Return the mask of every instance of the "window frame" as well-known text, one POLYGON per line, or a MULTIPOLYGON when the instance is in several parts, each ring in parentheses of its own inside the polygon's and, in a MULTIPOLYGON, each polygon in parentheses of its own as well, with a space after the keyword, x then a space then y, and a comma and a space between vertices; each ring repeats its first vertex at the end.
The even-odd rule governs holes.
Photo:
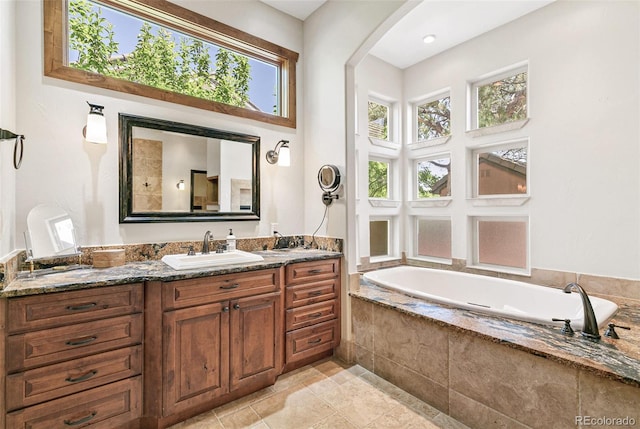
POLYGON ((508 124, 513 124, 524 121, 530 117, 530 78, 529 65, 526 61, 497 70, 468 82, 468 106, 469 104, 467 131, 473 131, 484 130, 496 127, 502 127, 508 124), (478 102, 479 104, 478 93, 478 88, 487 84, 512 76, 519 74, 524 72, 527 72, 526 100, 526 107, 527 115, 525 119, 513 119, 500 124, 496 124, 484 127, 479 127, 478 102))
POLYGON ((451 265, 453 262, 453 224, 452 217, 448 215, 439 216, 435 215, 424 215, 423 214, 410 216, 413 218, 412 227, 412 233, 411 240, 413 244, 413 254, 410 259, 439 263, 447 265, 451 265), (421 220, 432 221, 448 221, 450 228, 449 245, 451 248, 451 254, 449 258, 443 258, 434 256, 420 255, 418 249, 420 244, 418 238, 420 229, 419 224, 421 220))
POLYGON ((451 152, 444 152, 435 154, 421 156, 416 158, 410 159, 410 165, 412 169, 411 174, 412 182, 410 190, 411 194, 411 198, 407 201, 412 202, 423 202, 432 201, 449 200, 453 198, 452 177, 451 169, 453 165, 451 152), (418 164, 422 162, 428 162, 428 161, 441 159, 445 157, 449 159, 450 172, 448 180, 449 182, 449 196, 436 196, 428 198, 420 198, 418 195, 418 164))
POLYGON ((468 198, 477 203, 483 200, 488 201, 493 201, 493 205, 520 205, 525 203, 530 198, 531 192, 531 175, 530 142, 528 137, 516 139, 477 146, 469 147, 470 173, 469 181, 470 183, 469 194, 468 198), (492 194, 480 195, 479 190, 480 185, 479 170, 479 154, 496 150, 516 148, 518 147, 526 147, 527 152, 526 179, 526 192, 513 194, 492 194), (506 202, 512 200, 510 204, 506 202))
POLYGON ((451 117, 452 110, 451 107, 451 93, 450 88, 430 94, 411 103, 412 123, 412 140, 414 144, 419 143, 423 143, 440 144, 445 142, 452 136, 451 117), (418 139, 418 107, 422 105, 431 103, 447 97, 449 98, 449 111, 450 115, 449 122, 449 133, 441 136, 424 139, 418 139))
POLYGON ((68 66, 67 39, 67 21, 68 11, 67 0, 44 0, 44 75, 68 81, 169 102, 291 128, 296 128, 296 65, 299 55, 295 52, 164 0, 94 0, 104 5, 153 22, 215 44, 269 63, 279 68, 280 116, 199 98, 75 68, 68 66))
POLYGON ((470 247, 468 250, 469 254, 468 259, 471 263, 466 265, 470 268, 480 269, 495 272, 522 275, 530 275, 531 271, 531 242, 530 219, 528 214, 522 215, 503 215, 469 216, 469 233, 471 236, 468 242, 470 247), (521 268, 512 266, 504 265, 481 263, 480 260, 479 223, 483 221, 498 222, 521 222, 525 223, 525 253, 525 267, 521 268))
POLYGON ((395 133, 395 126, 396 128, 394 111, 396 102, 378 97, 374 95, 369 95, 367 99, 367 136, 370 142, 374 145, 390 148, 395 148, 400 145, 396 142, 395 133), (382 139, 369 135, 368 107, 370 102, 383 106, 387 108, 387 139, 382 139))
POLYGON ((376 222, 383 221, 387 222, 387 253, 383 255, 371 256, 371 239, 370 232, 368 237, 369 261, 371 263, 375 263, 398 259, 398 251, 399 247, 396 238, 399 235, 397 230, 398 226, 398 217, 393 215, 370 215, 368 220, 369 232, 371 222, 376 222))

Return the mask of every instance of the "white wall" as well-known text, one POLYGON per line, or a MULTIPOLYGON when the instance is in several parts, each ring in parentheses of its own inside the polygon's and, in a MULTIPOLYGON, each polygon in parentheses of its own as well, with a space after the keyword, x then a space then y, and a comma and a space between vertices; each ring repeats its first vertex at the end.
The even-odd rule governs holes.
MULTIPOLYGON (((209 228, 217 238, 225 237, 230 225, 239 237, 268 235, 270 222, 279 222, 290 233, 301 233, 304 225, 299 213, 304 210, 304 197, 300 179, 304 168, 302 147, 303 121, 299 120, 298 130, 256 122, 201 110, 43 77, 42 50, 42 4, 35 1, 19 1, 17 5, 15 25, 19 28, 14 45, 21 54, 16 58, 17 78, 17 128, 27 136, 27 149, 23 166, 17 177, 16 232, 21 233, 26 227, 26 216, 30 209, 40 203, 56 203, 69 212, 78 230, 81 245, 133 243, 155 241, 197 239, 209 228), (118 224, 118 137, 117 116, 119 112, 169 120, 261 136, 261 179, 262 193, 260 222, 231 222, 160 224, 118 224), (84 143, 81 133, 88 111, 86 101, 104 105, 110 143, 106 147, 84 143), (291 140, 292 167, 285 169, 267 164, 263 156, 281 139, 291 140)), ((178 1, 179 4, 297 52, 302 53, 302 23, 260 2, 214 1, 178 1)), ((298 65, 299 101, 303 80, 301 56, 298 65)), ((298 118, 302 117, 302 103, 298 102, 298 118)), ((10 198, 2 195, 3 206, 10 198)), ((2 25, 3 44, 5 30, 2 25)))
MULTIPOLYGON (((15 84, 16 76, 15 61, 16 57, 15 40, 16 33, 15 18, 16 1, 12 0, 0 1, 0 128, 9 130, 15 133, 24 133, 16 128, 16 97, 15 84)), ((14 145, 13 141, 0 141, 0 258, 14 250, 16 245, 15 226, 15 171, 13 167, 13 153, 14 145)))
POLYGON ((452 139, 441 150, 451 150, 453 158, 452 180, 454 200, 445 211, 451 214, 453 225, 453 258, 467 259, 467 215, 503 213, 503 210, 473 207, 466 199, 464 163, 467 146, 521 137, 530 137, 531 199, 525 206, 506 210, 513 214, 530 213, 531 267, 639 279, 640 272, 640 2, 570 2, 560 1, 405 70, 404 76, 405 100, 410 100, 447 87, 451 87, 452 139), (529 61, 530 122, 520 130, 497 135, 474 138, 466 136, 466 81, 523 60, 529 61))
MULTIPOLYGON (((305 82, 304 92, 305 158, 304 192, 306 196, 305 231, 313 232, 321 223, 325 207, 321 199, 322 194, 317 182, 317 174, 320 167, 325 164, 335 164, 340 168, 344 178, 343 183, 355 179, 346 175, 346 67, 348 61, 368 37, 390 15, 403 4, 405 0, 392 0, 382 1, 365 0, 361 1, 328 1, 304 22, 305 82)), ((328 208, 327 218, 317 234, 346 238, 347 226, 346 202, 344 194, 328 208)))
MULTIPOLYGON (((402 203, 394 207, 378 207, 374 208, 369 204, 368 193, 368 164, 370 156, 389 162, 392 170, 400 170, 402 166, 402 161, 404 129, 402 125, 405 121, 404 112, 404 75, 403 71, 369 54, 355 69, 356 91, 357 134, 355 140, 357 154, 356 159, 359 178, 357 185, 357 214, 359 219, 364 219, 357 224, 359 252, 359 256, 369 256, 369 216, 394 216, 399 220, 403 207, 402 203), (389 128, 389 140, 395 147, 373 145, 368 136, 368 102, 370 98, 378 101, 387 103, 390 107, 389 128)), ((399 222, 395 222, 391 226, 392 233, 391 254, 399 257, 404 243, 399 222)), ((394 180, 390 189, 390 199, 396 201, 403 201, 403 195, 404 181, 394 180)))

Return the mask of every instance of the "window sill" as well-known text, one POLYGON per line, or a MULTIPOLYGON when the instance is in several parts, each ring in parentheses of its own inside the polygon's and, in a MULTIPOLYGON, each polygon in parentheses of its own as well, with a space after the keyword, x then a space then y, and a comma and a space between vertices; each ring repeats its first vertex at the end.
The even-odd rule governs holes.
POLYGON ((530 276, 531 274, 530 268, 522 268, 522 269, 504 266, 493 265, 485 264, 474 264, 470 265, 467 265, 466 268, 478 270, 489 271, 499 273, 515 275, 524 276, 530 276))
POLYGON ((386 140, 379 139, 371 137, 369 137, 369 141, 370 141, 372 145, 386 148, 398 150, 400 147, 400 145, 394 142, 393 142, 386 140))
POLYGON ((507 206, 512 207, 521 206, 528 202, 531 196, 516 196, 494 197, 473 198, 469 199, 474 207, 490 207, 507 206))
POLYGON ((412 208, 417 208, 440 207, 446 207, 451 204, 452 198, 450 197, 443 197, 441 198, 428 199, 422 200, 418 200, 408 201, 408 206, 412 208))
POLYGON ((488 135, 492 135, 515 130, 523 128, 529 121, 529 118, 526 119, 515 121, 493 126, 475 129, 466 131, 466 135, 473 138, 480 137, 488 135))
POLYGON ((407 257, 407 260, 416 263, 433 263, 445 265, 453 265, 453 260, 451 259, 434 257, 415 255, 416 256, 407 257))
POLYGON ((426 140, 419 141, 412 143, 408 144, 407 146, 409 150, 416 150, 424 148, 429 147, 446 144, 450 140, 451 136, 445 136, 437 138, 426 140))
POLYGON ((373 207, 395 208, 400 207, 401 203, 401 201, 390 200, 374 199, 369 199, 369 204, 373 207))

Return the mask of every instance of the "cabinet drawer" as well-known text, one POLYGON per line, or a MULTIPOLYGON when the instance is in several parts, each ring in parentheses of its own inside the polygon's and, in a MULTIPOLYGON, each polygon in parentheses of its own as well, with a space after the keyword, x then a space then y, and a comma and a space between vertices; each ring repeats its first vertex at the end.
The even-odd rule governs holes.
POLYGON ((8 299, 8 330, 10 334, 24 331, 47 328, 129 314, 142 311, 143 303, 143 290, 141 284, 131 284, 122 286, 102 287, 91 289, 8 299))
POLYGON ((207 277, 169 282, 163 284, 163 308, 166 310, 186 307, 224 300, 278 291, 280 290, 280 271, 276 269, 269 269, 242 273, 207 277))
POLYGON ((335 278, 327 280, 287 287, 285 295, 285 304, 287 309, 303 306, 337 298, 339 295, 339 279, 335 278))
POLYGON ((10 411, 50 400, 140 374, 142 366, 142 346, 136 346, 103 353, 62 363, 39 368, 7 376, 6 386, 7 390, 7 409, 10 411))
POLYGON ((304 282, 330 278, 339 277, 340 273, 340 259, 330 259, 328 260, 312 261, 292 264, 286 266, 286 284, 289 285, 304 282))
POLYGON ((141 376, 135 377, 45 403, 9 413, 6 420, 7 428, 18 429, 67 429, 71 427, 80 428, 88 426, 98 429, 111 429, 117 427, 123 427, 141 417, 141 376))
POLYGON ((136 314, 97 321, 10 336, 7 339, 7 372, 15 372, 30 368, 51 364, 96 353, 141 343, 142 337, 142 314, 136 314))
POLYGON ((333 319, 337 317, 339 311, 337 307, 337 300, 335 299, 323 302, 304 306, 287 310, 286 315, 286 330, 289 331, 333 319))
POLYGON ((286 362, 289 363, 304 359, 319 353, 332 349, 338 345, 340 336, 338 319, 326 322, 286 333, 286 362))

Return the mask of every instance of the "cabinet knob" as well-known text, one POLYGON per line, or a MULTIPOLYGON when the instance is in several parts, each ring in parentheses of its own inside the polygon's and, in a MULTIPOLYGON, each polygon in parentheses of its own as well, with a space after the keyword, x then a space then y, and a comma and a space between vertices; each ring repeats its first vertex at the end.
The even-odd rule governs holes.
POLYGON ((240 309, 240 305, 237 303, 233 305, 233 308, 236 310, 240 309))
POLYGON ((229 308, 228 306, 224 306, 222 309, 222 312, 229 312, 229 308))

